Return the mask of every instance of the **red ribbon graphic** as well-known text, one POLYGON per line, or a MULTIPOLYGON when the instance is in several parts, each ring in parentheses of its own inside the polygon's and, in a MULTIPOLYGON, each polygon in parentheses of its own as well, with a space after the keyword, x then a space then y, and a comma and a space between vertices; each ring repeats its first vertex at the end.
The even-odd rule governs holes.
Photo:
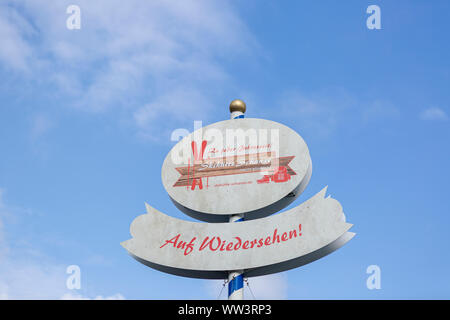
MULTIPOLYGON (((174 187, 185 186, 190 186, 193 191, 198 184, 200 190, 203 189, 202 178, 251 173, 266 171, 273 172, 265 179, 269 181, 282 182, 288 181, 292 175, 296 175, 295 171, 289 167, 289 164, 295 156, 279 157, 274 157, 272 152, 265 152, 252 154, 238 155, 230 157, 221 157, 217 158, 203 159, 203 154, 206 147, 206 141, 202 141, 201 153, 198 153, 196 142, 194 140, 191 145, 194 157, 194 165, 175 168, 181 175, 174 185, 174 187), (277 165, 274 167, 271 165, 277 165)), ((259 180, 258 183, 262 183, 267 182, 259 180)))

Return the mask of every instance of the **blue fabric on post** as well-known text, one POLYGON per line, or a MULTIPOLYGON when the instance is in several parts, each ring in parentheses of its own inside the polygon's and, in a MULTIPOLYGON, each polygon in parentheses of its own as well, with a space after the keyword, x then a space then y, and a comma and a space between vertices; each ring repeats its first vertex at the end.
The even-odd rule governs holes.
POLYGON ((239 290, 243 288, 243 275, 241 274, 237 276, 229 283, 228 290, 228 296, 229 296, 235 291, 239 290))

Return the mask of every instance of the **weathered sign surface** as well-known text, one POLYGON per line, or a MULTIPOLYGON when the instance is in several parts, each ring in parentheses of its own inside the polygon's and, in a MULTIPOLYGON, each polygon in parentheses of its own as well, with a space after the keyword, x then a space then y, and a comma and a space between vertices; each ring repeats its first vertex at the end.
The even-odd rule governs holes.
POLYGON ((197 278, 226 279, 230 271, 238 270, 247 277, 269 274, 295 268, 325 256, 347 243, 355 235, 348 230, 353 226, 347 222, 339 201, 326 196, 326 188, 295 208, 273 215, 295 200, 306 187, 311 177, 312 167, 308 147, 299 134, 282 124, 262 119, 239 119, 218 122, 195 131, 184 138, 172 148, 165 160, 162 169, 162 182, 171 199, 180 210, 193 217, 207 222, 192 222, 173 218, 147 205, 147 213, 139 216, 132 223, 130 229, 132 239, 120 243, 137 260, 155 269, 177 275, 197 278), (231 215, 243 221, 228 224, 231 215))
POLYGON ((329 197, 325 198, 326 188, 310 199, 298 206, 279 214, 264 218, 236 223, 211 223, 191 222, 170 217, 147 205, 147 213, 139 216, 132 223, 130 231, 133 238, 121 244, 129 253, 139 261, 158 270, 182 276, 204 278, 226 278, 229 270, 244 270, 247 277, 269 274, 294 268, 316 260, 339 248, 353 237, 354 233, 348 232, 352 225, 346 222, 341 206, 338 201, 329 197))
POLYGON ((246 119, 220 121, 195 131, 181 140, 167 155, 162 168, 162 182, 169 195, 179 209, 195 218, 210 222, 227 222, 230 214, 242 214, 246 220, 260 218, 281 210, 293 201, 304 190, 310 179, 312 167, 308 147, 302 138, 293 130, 279 123, 267 120, 246 118, 246 119))

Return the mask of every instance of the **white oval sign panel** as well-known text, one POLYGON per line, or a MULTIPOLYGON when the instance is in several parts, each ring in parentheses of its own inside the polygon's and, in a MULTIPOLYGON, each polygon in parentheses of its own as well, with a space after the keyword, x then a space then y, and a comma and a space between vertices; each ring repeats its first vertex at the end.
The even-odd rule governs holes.
POLYGON ((226 222, 230 214, 242 214, 248 220, 264 217, 280 210, 295 200, 308 184, 311 174, 311 161, 308 148, 301 136, 286 126, 270 120, 246 118, 247 119, 228 120, 215 123, 197 130, 185 137, 173 147, 165 159, 162 169, 162 183, 177 207, 185 213, 197 219, 210 222, 226 222))

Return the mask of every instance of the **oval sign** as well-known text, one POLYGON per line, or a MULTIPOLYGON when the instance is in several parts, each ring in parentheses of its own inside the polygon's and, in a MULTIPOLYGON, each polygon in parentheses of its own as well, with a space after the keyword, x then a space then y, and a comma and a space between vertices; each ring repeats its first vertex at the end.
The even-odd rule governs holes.
POLYGON ((175 204, 181 211, 197 219, 210 222, 228 222, 230 215, 241 214, 248 220, 260 218, 281 210, 295 200, 308 184, 312 170, 308 147, 300 135, 288 127, 277 122, 261 119, 246 118, 218 122, 197 130, 185 137, 173 147, 165 159, 162 169, 162 180, 164 187, 175 204))

